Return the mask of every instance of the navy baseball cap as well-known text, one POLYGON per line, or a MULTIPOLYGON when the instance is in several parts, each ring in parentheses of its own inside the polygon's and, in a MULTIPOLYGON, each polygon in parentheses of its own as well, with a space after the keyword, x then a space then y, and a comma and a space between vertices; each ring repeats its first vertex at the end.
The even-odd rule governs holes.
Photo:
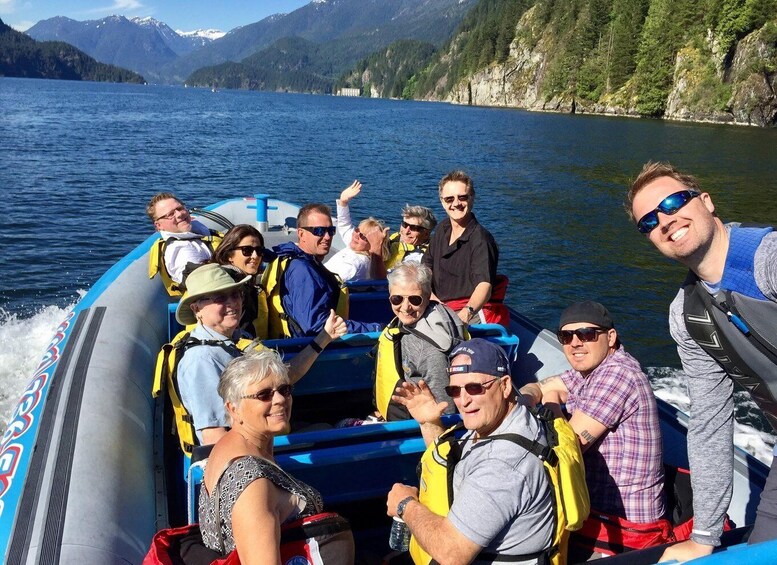
POLYGON ((466 373, 482 373, 498 377, 510 375, 510 363, 501 347, 482 338, 476 338, 459 343, 449 354, 449 361, 461 354, 470 356, 470 365, 450 365, 449 374, 466 373))

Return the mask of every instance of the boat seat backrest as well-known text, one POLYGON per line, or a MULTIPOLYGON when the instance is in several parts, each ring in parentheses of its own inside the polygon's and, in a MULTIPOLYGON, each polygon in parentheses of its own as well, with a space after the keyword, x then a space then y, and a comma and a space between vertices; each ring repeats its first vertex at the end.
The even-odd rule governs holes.
POLYGON ((207 458, 194 462, 189 466, 187 480, 187 515, 188 523, 192 524, 198 522, 198 506, 200 489, 204 480, 204 473, 207 462, 207 458))

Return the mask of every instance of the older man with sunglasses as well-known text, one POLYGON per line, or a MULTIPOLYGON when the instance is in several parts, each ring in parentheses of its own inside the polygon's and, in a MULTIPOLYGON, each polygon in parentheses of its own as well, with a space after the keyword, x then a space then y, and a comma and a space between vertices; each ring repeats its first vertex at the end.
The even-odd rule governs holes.
POLYGON ((524 386, 520 391, 533 404, 542 403, 561 415, 560 405, 566 404, 570 424, 577 434, 583 451, 592 512, 582 529, 570 538, 570 556, 585 560, 594 553, 611 555, 629 549, 639 549, 667 542, 671 539, 671 525, 665 518, 664 479, 660 423, 655 400, 648 379, 637 360, 626 352, 621 343, 608 310, 598 302, 586 301, 573 304, 564 310, 559 321, 558 339, 572 368, 558 376, 524 386))
MULTIPOLYGON (((268 288, 267 277, 276 275, 280 261, 287 265, 280 275, 281 280, 270 296, 270 310, 276 309, 275 292, 279 294, 282 313, 270 312, 271 316, 281 314, 287 322, 291 337, 314 336, 322 330, 331 310, 338 311, 341 283, 334 274, 323 266, 322 261, 329 252, 336 229, 332 224, 330 208, 324 204, 314 203, 303 206, 298 213, 297 222, 298 244, 288 242, 272 248, 277 256, 265 272, 264 287, 268 288)), ((348 333, 355 333, 379 331, 383 328, 381 324, 346 320, 348 333)))
POLYGON ((439 197, 448 217, 439 224, 421 261, 432 270, 434 299, 444 303, 456 311, 464 323, 480 323, 484 322, 508 324, 509 316, 508 311, 502 303, 504 288, 500 288, 500 296, 491 298, 496 286, 499 249, 491 233, 479 224, 473 212, 475 191, 472 179, 464 171, 453 171, 442 178, 439 184, 439 197))
MULTIPOLYGON (((545 563, 553 539, 555 515, 550 484, 541 460, 513 442, 494 439, 499 434, 517 434, 546 445, 544 431, 513 388, 508 360, 500 347, 483 339, 473 339, 461 343, 450 352, 450 384, 445 390, 461 414, 466 433, 460 441, 461 457, 453 472, 453 501, 447 515, 440 515, 419 501, 419 489, 401 484, 394 485, 387 499, 387 514, 401 518, 406 522, 415 540, 411 545, 411 553, 415 555, 414 542, 437 563, 462 563, 502 561, 520 562, 526 565, 545 563)), ((405 382, 393 399, 404 404, 420 425, 425 443, 431 445, 444 430, 440 418, 449 402, 437 402, 423 381, 417 385, 405 382)), ((439 493, 431 493, 433 481, 427 481, 424 468, 421 481, 424 500, 435 500, 439 493)))
MULTIPOLYGON (((687 560, 709 554, 720 542, 725 514, 731 499, 733 479, 733 393, 735 380, 747 388, 773 427, 777 430, 777 349, 773 340, 777 321, 777 234, 770 228, 745 227, 737 223, 724 224, 717 215, 711 196, 702 190, 697 179, 665 163, 648 162, 628 190, 626 210, 639 229, 662 254, 689 268, 687 278, 670 306, 669 323, 686 376, 691 408, 688 436, 688 450, 694 499, 694 527, 691 539, 666 550, 662 559, 687 560)), ((754 529, 749 539, 750 543, 777 538, 777 476, 773 459, 772 469, 761 497, 754 529)))

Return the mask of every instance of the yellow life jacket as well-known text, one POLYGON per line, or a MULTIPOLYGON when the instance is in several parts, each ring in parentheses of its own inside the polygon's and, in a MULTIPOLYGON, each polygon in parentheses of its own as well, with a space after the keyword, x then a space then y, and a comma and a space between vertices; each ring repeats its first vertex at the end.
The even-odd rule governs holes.
POLYGON ((266 291, 260 286, 248 286, 248 292, 255 292, 257 301, 255 316, 252 322, 253 329, 257 339, 265 340, 269 338, 269 318, 268 299, 266 291))
POLYGON ((375 406, 386 421, 405 419, 409 419, 410 415, 405 407, 390 400, 395 389, 405 379, 402 367, 401 346, 402 334, 398 325, 398 321, 395 317, 383 330, 378 340, 375 366, 374 391, 375 406))
MULTIPOLYGON (((166 385, 175 418, 177 433, 181 448, 186 455, 191 456, 194 446, 199 444, 196 434, 193 419, 181 400, 177 378, 177 367, 186 350, 192 347, 200 345, 214 345, 229 348, 230 346, 219 340, 201 340, 190 337, 190 330, 186 329, 178 333, 170 343, 164 345, 158 355, 155 369, 152 393, 154 398, 158 397, 166 385)), ((253 344, 258 349, 265 347, 256 340, 240 339, 235 343, 235 347, 242 352, 253 344)))
MULTIPOLYGON (((268 321, 268 338, 273 339, 281 339, 294 337, 291 331, 291 327, 299 327, 299 323, 285 311, 282 304, 282 296, 283 278, 290 262, 295 257, 284 256, 276 258, 268 265, 263 274, 261 285, 267 293, 268 321)), ((348 319, 349 307, 349 293, 347 288, 341 281, 338 286, 339 292, 336 309, 336 313, 344 319, 348 319)), ((331 274, 333 278, 339 281, 337 275, 331 274)), ((303 332, 299 331, 295 333, 301 334, 303 332)), ((326 269, 322 265, 320 269, 326 269)))
POLYGON ((400 241, 400 232, 395 232, 389 236, 389 257, 384 266, 388 269, 392 269, 400 264, 408 253, 417 250, 425 252, 428 247, 428 244, 416 245, 404 243, 400 241))
MULTIPOLYGON (((161 238, 154 243, 149 251, 149 260, 148 273, 149 279, 152 279, 159 273, 163 283, 170 296, 182 296, 183 290, 179 283, 172 280, 166 267, 164 260, 164 253, 169 241, 176 238, 163 239, 161 238)), ((214 230, 210 230, 210 235, 201 237, 201 240, 210 248, 212 253, 216 249, 223 239, 223 234, 214 230)))
MULTIPOLYGON (((384 419, 388 421, 411 419, 411 415, 403 405, 394 402, 390 399, 396 388, 405 380, 402 359, 401 339, 404 334, 411 333, 437 347, 433 341, 422 334, 409 328, 400 329, 398 319, 394 318, 382 331, 375 349, 376 353, 374 380, 374 400, 376 408, 384 419)), ((464 326, 463 335, 459 336, 462 340, 468 340, 470 336, 468 330, 464 326)))
MULTIPOLYGON (((533 412, 545 429, 548 447, 538 444, 518 434, 500 434, 487 437, 492 440, 504 439, 519 445, 542 460, 552 486, 556 519, 552 546, 549 551, 551 565, 566 565, 569 533, 581 528, 590 511, 589 495, 585 479, 585 469, 578 439, 570 424, 563 418, 557 418, 545 408, 533 412)), ((419 466, 420 483, 419 488, 419 501, 433 512, 441 516, 446 516, 453 502, 453 473, 462 453, 462 441, 455 436, 464 428, 460 423, 442 433, 434 443, 430 444, 422 456, 419 466)), ((415 538, 410 539, 410 553, 415 565, 429 565, 433 560, 421 547, 415 538)))

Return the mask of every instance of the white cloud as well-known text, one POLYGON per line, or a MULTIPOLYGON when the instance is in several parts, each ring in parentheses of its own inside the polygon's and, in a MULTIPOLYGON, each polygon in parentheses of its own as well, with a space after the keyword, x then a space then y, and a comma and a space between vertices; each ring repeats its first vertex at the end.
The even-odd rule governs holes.
POLYGON ((15 12, 16 5, 16 0, 0 0, 0 14, 11 14, 15 12))
POLYGON ((22 20, 24 21, 20 21, 13 23, 9 23, 8 25, 17 31, 24 32, 33 26, 37 22, 26 20, 22 20))
MULTIPOLYGON (((138 0, 114 0, 112 5, 108 6, 99 7, 84 11, 85 14, 120 14, 124 15, 125 13, 140 10, 145 8, 144 4, 138 0)), ((12 0, 0 0, 0 2, 7 1, 14 1, 12 0)))

